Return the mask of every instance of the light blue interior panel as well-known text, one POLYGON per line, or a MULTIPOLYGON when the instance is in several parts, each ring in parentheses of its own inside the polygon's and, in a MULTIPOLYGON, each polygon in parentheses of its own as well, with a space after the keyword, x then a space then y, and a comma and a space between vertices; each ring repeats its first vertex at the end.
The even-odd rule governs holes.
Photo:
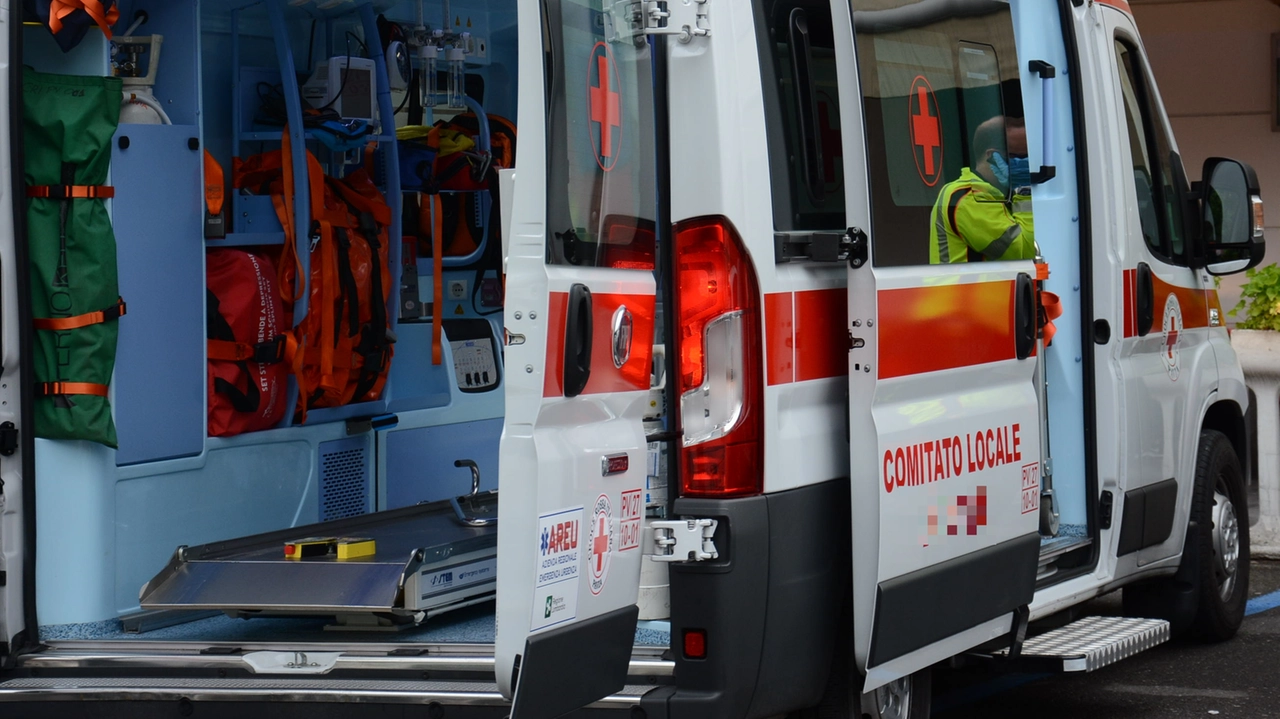
POLYGON ((397 326, 397 341, 390 371, 389 389, 391 394, 390 411, 397 412, 420 408, 445 406, 450 400, 450 390, 453 383, 453 362, 446 337, 440 365, 434 365, 431 361, 431 323, 402 323, 397 326))
POLYGON ((1022 83, 1031 168, 1040 168, 1046 147, 1042 91, 1046 83, 1025 68, 1030 60, 1043 60, 1054 66, 1058 74, 1052 84, 1055 134, 1048 141, 1057 171, 1056 178, 1033 189, 1033 204, 1037 241, 1052 273, 1045 287, 1061 297, 1065 313, 1054 322, 1058 330, 1051 347, 1046 350, 1050 433, 1054 488, 1059 504, 1061 525, 1086 525, 1086 482, 1082 358, 1080 242, 1080 220, 1073 116, 1068 63, 1057 5, 1048 3, 1016 2, 1012 4, 1020 60, 1023 68, 1022 83))
POLYGON ((470 469, 454 467, 455 460, 473 460, 480 469, 482 491, 498 488, 498 449, 504 421, 500 418, 465 423, 387 432, 386 441, 387 455, 386 510, 467 494, 472 486, 470 469))
MULTIPOLYGON (((93 442, 35 439, 37 556, 37 613, 42 623, 52 624, 91 622, 115 616, 116 519, 114 451, 93 442)), ((156 514, 156 506, 147 506, 144 511, 156 514)))
POLYGON ((204 310, 202 153, 189 147, 189 139, 199 135, 197 126, 122 125, 116 137, 129 137, 128 150, 113 145, 113 182, 119 188, 113 207, 121 294, 128 305, 128 314, 120 320, 120 335, 114 381, 114 408, 120 443, 117 463, 130 464, 198 454, 204 448, 206 383, 204 310))
POLYGON ((109 67, 108 50, 109 43, 103 34, 95 29, 90 31, 80 43, 68 53, 63 53, 45 26, 24 25, 23 30, 23 64, 41 72, 77 75, 106 75, 109 67))

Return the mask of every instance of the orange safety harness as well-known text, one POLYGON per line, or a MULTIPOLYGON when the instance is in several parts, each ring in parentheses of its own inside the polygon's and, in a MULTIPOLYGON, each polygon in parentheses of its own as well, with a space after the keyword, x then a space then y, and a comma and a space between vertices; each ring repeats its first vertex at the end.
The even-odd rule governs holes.
MULTIPOLYGON (((298 416, 304 423, 308 409, 337 406, 380 397, 393 351, 386 308, 391 283, 386 233, 392 218, 391 210, 364 169, 356 171, 342 181, 326 177, 317 159, 308 151, 306 182, 295 176, 291 161, 292 143, 287 126, 283 134, 281 151, 235 161, 233 185, 270 195, 286 236, 278 271, 281 297, 288 306, 300 301, 309 284, 308 313, 287 338, 283 352, 299 386, 298 416), (297 225, 296 195, 301 190, 310 197, 310 232, 305 244, 310 254, 310 283, 303 282, 297 225)), ((218 347, 214 349, 225 354, 271 351, 255 347, 218 347)))

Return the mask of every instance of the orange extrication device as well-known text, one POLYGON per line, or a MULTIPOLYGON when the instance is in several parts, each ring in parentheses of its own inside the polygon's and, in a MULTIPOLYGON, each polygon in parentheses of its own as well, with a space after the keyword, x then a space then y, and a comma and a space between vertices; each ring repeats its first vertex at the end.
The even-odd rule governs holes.
POLYGON ((291 366, 299 387, 298 416, 304 421, 308 409, 338 406, 380 398, 394 350, 387 308, 392 284, 389 262, 391 211, 366 169, 359 169, 340 180, 325 176, 317 159, 307 151, 307 178, 294 178, 289 130, 283 132, 282 150, 234 161, 233 186, 271 195, 286 237, 279 267, 280 291, 288 311, 307 292, 307 314, 293 329, 291 366), (310 237, 296 238, 295 190, 308 193, 310 208, 310 237), (300 246, 309 249, 310 268, 306 284, 301 279, 300 246))

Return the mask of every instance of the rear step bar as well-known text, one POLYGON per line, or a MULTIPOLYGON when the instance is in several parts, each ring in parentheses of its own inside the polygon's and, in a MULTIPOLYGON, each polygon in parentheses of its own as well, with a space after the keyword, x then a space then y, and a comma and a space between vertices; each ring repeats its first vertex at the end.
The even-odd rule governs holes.
MULTIPOLYGON (((0 706, 10 702, 84 701, 103 702, 178 701, 209 702, 288 701, 312 703, 384 703, 457 706, 509 706, 492 681, 404 681, 303 678, 283 679, 123 678, 81 677, 53 678, 17 678, 0 683, 0 706)), ((626 709, 639 704, 641 697, 656 685, 632 685, 589 706, 594 709, 626 709)))
MULTIPOLYGON (((310 643, 281 644, 269 643, 208 644, 185 642, 50 642, 44 650, 16 658, 17 668, 69 671, 89 669, 125 672, 132 670, 201 670, 205 669, 238 670, 264 676, 311 675, 350 671, 433 672, 432 676, 457 674, 493 676, 495 671, 494 645, 486 645, 310 643), (296 655, 310 655, 302 664, 314 666, 311 670, 263 669, 264 665, 285 666, 267 661, 273 655, 290 660, 296 655)), ((666 648, 638 646, 633 649, 629 670, 630 677, 663 678, 673 676, 674 662, 663 658, 666 648)))

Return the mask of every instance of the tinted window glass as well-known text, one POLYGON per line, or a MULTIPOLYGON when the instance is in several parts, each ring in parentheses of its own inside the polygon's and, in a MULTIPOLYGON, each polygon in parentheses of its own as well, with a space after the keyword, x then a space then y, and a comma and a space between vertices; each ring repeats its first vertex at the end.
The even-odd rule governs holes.
POLYGON ((780 231, 834 229, 845 227, 843 158, 833 33, 830 5, 826 0, 769 0, 757 6, 763 87, 766 103, 769 153, 774 203, 775 228, 780 231))
POLYGON ((547 0, 546 46, 548 50, 548 190, 547 263, 653 270, 654 265, 655 159, 652 129, 654 125, 650 47, 643 35, 632 37, 602 10, 602 0, 547 0))
POLYGON ((1035 255, 1025 121, 1022 106, 1020 72, 1009 5, 993 2, 983 6, 957 5, 955 11, 935 3, 894 0, 858 0, 854 14, 861 85, 865 107, 873 206, 873 260, 879 267, 951 262, 1029 259, 1035 255))
POLYGON ((1175 170, 1181 170, 1181 160, 1172 149, 1172 142, 1162 123, 1150 112, 1150 94, 1135 50, 1125 41, 1116 41, 1115 48, 1128 130, 1134 182, 1143 234, 1149 248, 1158 255, 1177 261, 1185 255, 1185 236, 1180 175, 1175 170))

